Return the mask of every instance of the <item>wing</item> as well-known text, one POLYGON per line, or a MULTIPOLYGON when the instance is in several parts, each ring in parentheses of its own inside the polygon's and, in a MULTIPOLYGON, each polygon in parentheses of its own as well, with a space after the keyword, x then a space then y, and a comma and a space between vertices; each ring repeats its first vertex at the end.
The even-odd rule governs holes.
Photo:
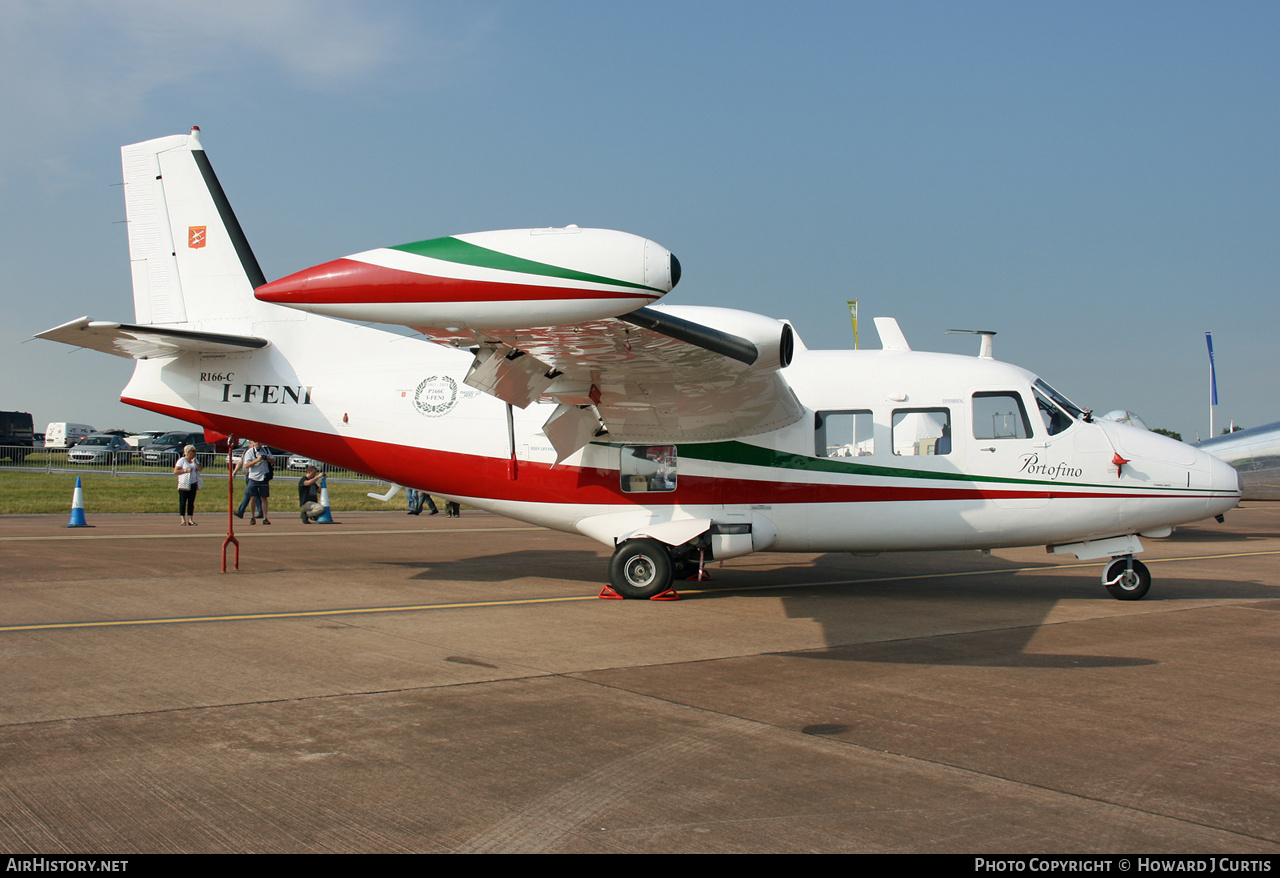
POLYGON ((771 318, 731 309, 656 306, 609 318, 567 326, 499 330, 461 335, 426 326, 419 330, 437 342, 475 349, 476 357, 465 383, 522 408, 535 400, 561 404, 543 428, 561 460, 596 437, 628 442, 713 441, 771 431, 798 421, 804 412, 780 371, 789 363, 794 342, 790 325, 771 318))
POLYGON ((150 325, 146 326, 97 321, 83 317, 35 335, 35 337, 90 349, 126 358, 139 359, 170 357, 186 352, 225 352, 255 350, 265 347, 269 342, 261 338, 172 329, 150 325))

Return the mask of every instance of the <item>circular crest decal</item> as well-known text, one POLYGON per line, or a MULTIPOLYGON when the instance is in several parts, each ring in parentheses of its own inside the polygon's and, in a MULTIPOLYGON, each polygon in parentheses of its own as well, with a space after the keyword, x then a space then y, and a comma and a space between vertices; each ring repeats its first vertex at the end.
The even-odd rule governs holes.
POLYGON ((455 407, 458 397, 458 388, 456 382, 450 376, 433 376, 424 380, 417 386, 414 396, 414 405, 417 410, 428 417, 442 417, 455 407))

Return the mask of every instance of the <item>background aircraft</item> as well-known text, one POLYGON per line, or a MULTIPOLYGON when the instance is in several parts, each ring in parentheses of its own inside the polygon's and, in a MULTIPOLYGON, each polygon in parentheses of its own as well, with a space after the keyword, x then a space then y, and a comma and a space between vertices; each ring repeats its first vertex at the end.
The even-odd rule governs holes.
POLYGON ((1232 465, 1239 473, 1243 499, 1260 499, 1271 500, 1280 499, 1280 421, 1258 427, 1240 430, 1198 442, 1197 447, 1232 465))

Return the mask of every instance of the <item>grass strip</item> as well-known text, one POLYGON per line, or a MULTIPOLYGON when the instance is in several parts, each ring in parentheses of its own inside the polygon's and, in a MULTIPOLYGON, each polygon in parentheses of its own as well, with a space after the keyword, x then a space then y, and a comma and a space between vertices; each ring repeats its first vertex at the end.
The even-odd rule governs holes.
MULTIPOLYGON (((177 513, 177 476, 114 476, 90 471, 79 475, 84 493, 86 515, 117 513, 177 513)), ((77 475, 73 473, 46 473, 29 471, 0 471, 0 514, 69 514, 77 475)), ((366 497, 367 492, 384 493, 387 487, 375 482, 343 483, 329 482, 328 487, 332 509, 336 511, 378 511, 403 510, 406 502, 402 492, 386 503, 366 497)), ((297 476, 280 474, 273 481, 269 509, 276 514, 297 514, 297 476)), ((197 513, 225 510, 226 478, 224 473, 212 476, 206 473, 205 483, 196 500, 197 513)), ((242 474, 235 482, 234 496, 238 505, 244 491, 244 479, 242 474)))

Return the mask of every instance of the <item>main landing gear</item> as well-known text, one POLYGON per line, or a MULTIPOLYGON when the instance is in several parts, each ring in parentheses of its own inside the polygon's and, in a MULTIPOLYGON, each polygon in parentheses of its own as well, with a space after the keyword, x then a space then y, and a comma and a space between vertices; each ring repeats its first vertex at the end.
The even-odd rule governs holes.
POLYGON ((638 599, 650 599, 670 589, 673 579, 674 565, 668 546, 649 537, 624 541, 616 548, 610 563, 610 582, 612 589, 625 598, 638 599))
POLYGON ((1103 574, 1102 582, 1113 597, 1120 600, 1141 600, 1147 593, 1151 584, 1151 576, 1147 567, 1131 555, 1113 558, 1103 574))

